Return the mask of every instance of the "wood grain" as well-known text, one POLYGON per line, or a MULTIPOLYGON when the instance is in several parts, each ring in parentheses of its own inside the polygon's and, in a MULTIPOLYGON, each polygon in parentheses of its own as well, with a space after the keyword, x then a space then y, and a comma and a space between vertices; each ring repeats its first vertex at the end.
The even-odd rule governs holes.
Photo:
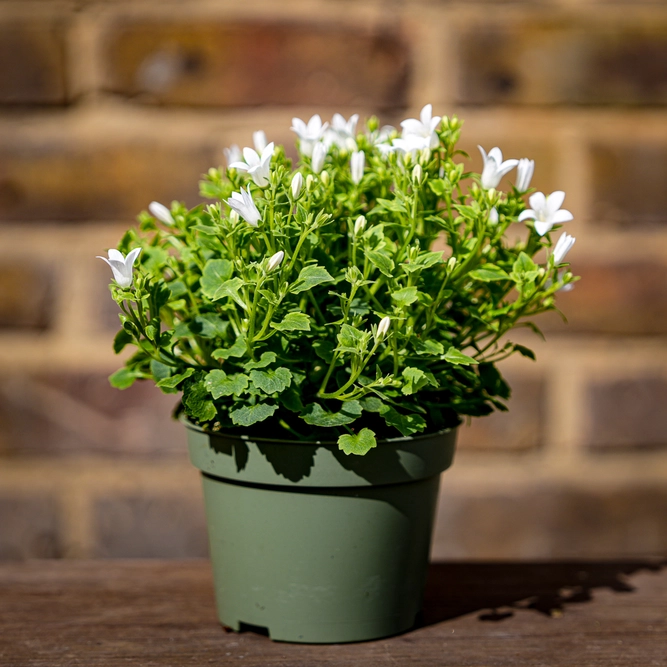
POLYGON ((247 667, 429 666, 484 667, 509 666, 638 667, 667 666, 667 562, 648 561, 615 563, 449 563, 431 565, 422 625, 409 633, 383 640, 349 645, 296 645, 272 642, 269 638, 250 632, 238 634, 225 632, 216 621, 211 578, 208 561, 38 561, 0 564, 0 666, 5 667, 90 667, 243 665, 247 667))

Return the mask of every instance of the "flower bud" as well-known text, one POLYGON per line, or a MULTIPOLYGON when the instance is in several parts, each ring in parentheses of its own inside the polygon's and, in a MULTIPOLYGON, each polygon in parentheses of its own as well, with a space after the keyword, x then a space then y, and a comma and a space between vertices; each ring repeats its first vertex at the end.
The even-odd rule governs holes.
POLYGON ((420 164, 416 164, 413 169, 412 172, 412 178, 413 182, 418 183, 420 183, 422 178, 423 173, 422 168, 420 164))
POLYGON ((421 150, 420 155, 420 162, 424 164, 428 163, 428 160, 429 162, 431 156, 431 152, 429 148, 425 148, 421 150))
POLYGON ((360 234, 365 229, 367 222, 365 216, 359 215, 355 222, 354 229, 354 235, 356 236, 360 234))
POLYGON ((284 258, 284 251, 279 251, 270 258, 268 262, 267 271, 270 272, 277 268, 280 265, 284 258))
POLYGON ((238 213, 234 210, 232 209, 229 214, 229 218, 232 223, 235 224, 239 221, 239 217, 238 213))
POLYGON ((309 191, 312 189, 312 185, 314 180, 312 174, 306 177, 306 190, 309 191))
POLYGON ((386 316, 380 322, 378 326, 376 336, 378 340, 381 340, 387 333, 390 326, 391 321, 390 317, 386 316))
POLYGON ((495 207, 490 210, 489 214, 488 219, 489 224, 493 225, 497 224, 499 220, 499 216, 496 208, 495 207))
POLYGON ((327 171, 323 171, 320 176, 322 182, 325 186, 328 185, 330 179, 329 178, 329 174, 327 171))
POLYGON ((167 225, 174 225, 174 220, 169 209, 165 206, 158 202, 154 201, 149 204, 148 208, 150 212, 154 217, 162 222, 167 225))
POLYGON ((452 256, 453 257, 450 257, 447 263, 447 271, 450 272, 453 270, 457 262, 457 261, 456 257, 452 256))
POLYGON ((300 193, 303 186, 303 182, 304 182, 302 174, 300 172, 296 172, 291 182, 291 191, 294 200, 298 199, 300 193))

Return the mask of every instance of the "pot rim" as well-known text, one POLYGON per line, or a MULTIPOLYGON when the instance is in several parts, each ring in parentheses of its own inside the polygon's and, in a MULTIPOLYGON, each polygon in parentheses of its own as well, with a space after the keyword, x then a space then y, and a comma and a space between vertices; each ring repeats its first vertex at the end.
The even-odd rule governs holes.
MULTIPOLYGON (((285 439, 278 439, 229 434, 223 431, 218 431, 214 432, 206 430, 200 426, 193 423, 186 417, 182 415, 177 418, 186 428, 203 433, 210 437, 222 437, 239 441, 250 441, 255 442, 285 445, 308 446, 339 446, 336 440, 327 440, 305 441, 285 439)), ((394 438, 386 438, 377 441, 378 446, 384 444, 417 443, 424 440, 450 433, 458 429, 458 425, 456 427, 444 429, 427 433, 423 433, 417 436, 401 436, 394 438)))

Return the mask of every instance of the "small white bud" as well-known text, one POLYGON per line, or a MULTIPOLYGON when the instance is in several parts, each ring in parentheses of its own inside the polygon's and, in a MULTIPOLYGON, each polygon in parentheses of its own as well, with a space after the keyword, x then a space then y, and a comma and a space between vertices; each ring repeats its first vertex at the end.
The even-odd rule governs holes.
POLYGON ((416 164, 413 169, 412 172, 412 178, 413 182, 418 183, 420 183, 422 178, 423 173, 422 168, 420 164, 416 164))
POLYGON ((325 186, 328 185, 330 178, 329 179, 329 174, 327 171, 323 171, 320 176, 322 182, 325 186))
POLYGON ((300 172, 296 172, 291 182, 291 189, 292 195, 295 200, 298 198, 302 188, 304 180, 302 175, 300 172))
POLYGON ((284 251, 279 251, 273 255, 269 260, 267 268, 267 271, 270 272, 277 268, 280 265, 284 258, 284 251))
POLYGON ((255 149, 257 153, 261 154, 264 149, 267 145, 267 138, 265 132, 262 130, 253 132, 253 142, 255 149))
POLYGON ((517 172, 517 178, 516 187, 519 192, 525 192, 529 189, 534 170, 535 161, 526 158, 522 158, 518 161, 517 172))
POLYGON ((360 183, 363 177, 365 162, 365 153, 362 151, 357 151, 352 153, 350 162, 351 172, 351 178, 353 183, 356 184, 360 183))
POLYGON ((236 224, 239 220, 239 215, 236 211, 232 209, 229 213, 229 217, 230 221, 232 224, 236 224))
POLYGON ((377 339, 382 339, 387 333, 390 326, 391 320, 389 316, 382 318, 378 326, 377 333, 377 339))
POLYGON ((149 204, 148 208, 150 212, 154 217, 162 222, 167 225, 174 225, 174 220, 169 209, 165 206, 158 202, 154 201, 149 204))
POLYGON ((309 191, 313 188, 312 187, 314 179, 312 174, 309 174, 306 178, 306 190, 309 191))
POLYGON ((360 234, 365 228, 367 223, 366 219, 363 215, 359 215, 355 222, 354 229, 354 235, 356 236, 360 234))
POLYGON ((457 261, 456 257, 452 256, 453 257, 450 257, 447 263, 447 272, 451 272, 455 266, 457 262, 457 261))
POLYGON ((424 164, 428 163, 430 159, 431 155, 431 150, 428 147, 424 148, 420 151, 420 162, 424 164))
POLYGON ((315 174, 319 174, 322 171, 327 153, 327 147, 321 140, 314 145, 313 149, 311 161, 311 166, 312 170, 315 174))
POLYGON ((499 215, 496 208, 495 207, 490 210, 489 214, 488 219, 489 224, 494 225, 498 223, 499 219, 499 215))
POLYGON ((554 264, 557 265, 563 262, 564 258, 575 243, 575 238, 565 232, 559 237, 559 238, 553 252, 554 264))

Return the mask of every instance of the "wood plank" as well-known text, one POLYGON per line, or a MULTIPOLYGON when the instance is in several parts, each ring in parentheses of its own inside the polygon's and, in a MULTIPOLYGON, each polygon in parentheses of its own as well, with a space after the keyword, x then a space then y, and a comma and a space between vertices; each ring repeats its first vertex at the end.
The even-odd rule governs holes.
POLYGON ((297 645, 272 642, 266 637, 249 632, 238 634, 225 632, 216 620, 208 561, 35 561, 0 564, 0 666, 5 667, 38 667, 193 666, 242 664, 248 667, 428 666, 495 667, 512 665, 586 667, 632 667, 667 666, 667 562, 581 563, 446 563, 431 565, 422 626, 394 638, 350 645, 297 645))

